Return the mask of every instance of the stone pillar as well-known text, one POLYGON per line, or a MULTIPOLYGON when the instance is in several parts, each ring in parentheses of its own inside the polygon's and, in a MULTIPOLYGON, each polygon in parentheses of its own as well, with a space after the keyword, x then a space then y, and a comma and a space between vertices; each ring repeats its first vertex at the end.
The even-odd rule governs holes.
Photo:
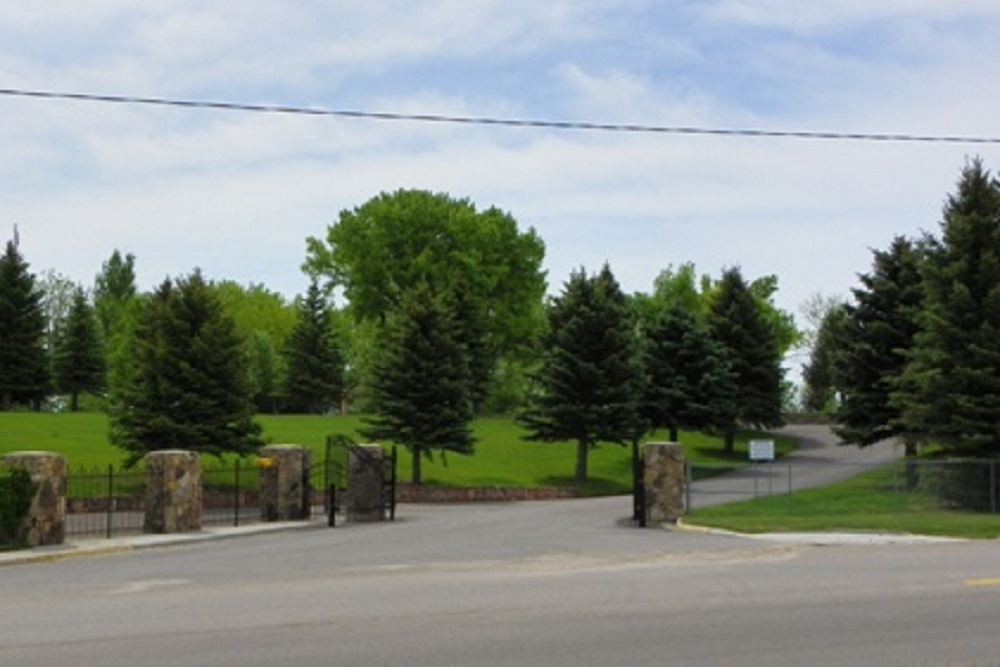
POLYGON ((645 516, 647 525, 657 525, 665 523, 674 524, 684 514, 685 470, 682 447, 677 443, 649 443, 644 446, 643 453, 644 467, 643 476, 645 495, 645 516))
POLYGON ((380 445, 357 445, 348 448, 348 474, 345 504, 347 520, 357 522, 372 522, 384 520, 383 501, 383 470, 384 452, 380 445))
POLYGON ((259 467, 260 472, 261 510, 261 518, 265 521, 284 521, 309 519, 311 512, 308 485, 308 473, 311 462, 311 453, 307 448, 296 445, 269 445, 261 449, 259 467))
POLYGON ((161 450, 148 453, 145 458, 147 487, 144 533, 174 533, 199 531, 202 527, 202 473, 201 459, 198 453, 181 450, 161 450))
POLYGON ((24 470, 29 474, 34 490, 29 510, 21 525, 19 538, 30 547, 63 544, 65 536, 66 480, 67 472, 65 458, 59 455, 47 452, 26 451, 6 454, 2 458, 2 464, 7 468, 24 470))

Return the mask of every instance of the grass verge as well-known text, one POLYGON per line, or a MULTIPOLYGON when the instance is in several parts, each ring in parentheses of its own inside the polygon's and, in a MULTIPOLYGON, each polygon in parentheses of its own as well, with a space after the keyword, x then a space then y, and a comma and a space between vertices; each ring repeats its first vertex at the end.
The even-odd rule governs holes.
POLYGON ((923 491, 909 492, 896 487, 892 480, 892 466, 886 466, 830 486, 695 510, 686 520, 692 524, 749 533, 778 532, 830 532, 843 531, 894 532, 979 539, 1000 538, 1000 514, 957 511, 942 508, 934 494, 923 491))

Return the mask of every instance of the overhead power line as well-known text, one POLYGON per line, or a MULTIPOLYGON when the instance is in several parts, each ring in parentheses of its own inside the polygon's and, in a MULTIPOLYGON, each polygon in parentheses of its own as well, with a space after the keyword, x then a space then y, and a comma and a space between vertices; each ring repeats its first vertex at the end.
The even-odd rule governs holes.
POLYGON ((851 141, 974 144, 1000 144, 1000 137, 895 133, 777 130, 636 124, 621 124, 580 121, 527 119, 365 111, 264 104, 251 104, 221 101, 183 99, 5 88, 0 88, 0 96, 36 98, 131 105, 140 105, 260 113, 334 117, 387 121, 399 121, 564 130, 648 134, 701 135, 716 136, 851 141))

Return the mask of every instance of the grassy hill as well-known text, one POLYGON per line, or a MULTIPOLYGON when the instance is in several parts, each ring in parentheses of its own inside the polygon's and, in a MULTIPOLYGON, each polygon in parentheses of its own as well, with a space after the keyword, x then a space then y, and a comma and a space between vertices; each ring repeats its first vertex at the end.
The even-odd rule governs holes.
MULTIPOLYGON (((523 429, 509 418, 482 418, 473 423, 478 445, 474 456, 450 455, 445 461, 436 456, 433 462, 424 461, 424 483, 460 487, 497 486, 524 488, 551 486, 571 486, 576 445, 570 442, 549 444, 525 442, 523 429)), ((118 467, 124 459, 122 452, 109 444, 107 416, 100 413, 0 413, 0 454, 21 450, 41 450, 55 452, 65 456, 71 469, 118 467)), ((316 457, 321 457, 328 434, 344 434, 360 441, 359 430, 364 424, 360 415, 336 416, 289 415, 259 417, 267 442, 279 444, 298 444, 310 447, 316 457)), ((585 491, 596 494, 627 493, 631 490, 631 453, 629 448, 606 444, 592 451, 590 458, 591 483, 585 491)), ((697 433, 682 433, 681 441, 690 460, 701 462, 745 462, 747 440, 761 435, 747 432, 739 439, 734 456, 724 456, 720 439, 697 433)), ((401 448, 399 470, 401 481, 408 479, 410 459, 407 452, 401 448)), ((776 437, 779 454, 794 450, 794 442, 776 437)), ((646 440, 653 441, 667 439, 659 432, 646 440)))

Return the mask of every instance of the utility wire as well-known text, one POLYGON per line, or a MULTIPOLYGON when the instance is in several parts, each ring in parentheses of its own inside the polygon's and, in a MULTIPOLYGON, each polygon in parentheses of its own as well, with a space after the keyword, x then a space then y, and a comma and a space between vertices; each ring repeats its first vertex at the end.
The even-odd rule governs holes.
POLYGON ((251 104, 217 101, 35 90, 14 88, 0 88, 0 96, 121 104, 262 113, 335 117, 389 121, 412 121, 417 122, 525 128, 646 134, 702 135, 714 136, 854 141, 974 144, 1000 144, 1000 137, 947 135, 926 135, 903 133, 862 133, 852 132, 769 130, 746 128, 721 128, 690 126, 669 126, 638 124, 614 124, 582 121, 548 120, 363 111, 277 105, 251 104))

